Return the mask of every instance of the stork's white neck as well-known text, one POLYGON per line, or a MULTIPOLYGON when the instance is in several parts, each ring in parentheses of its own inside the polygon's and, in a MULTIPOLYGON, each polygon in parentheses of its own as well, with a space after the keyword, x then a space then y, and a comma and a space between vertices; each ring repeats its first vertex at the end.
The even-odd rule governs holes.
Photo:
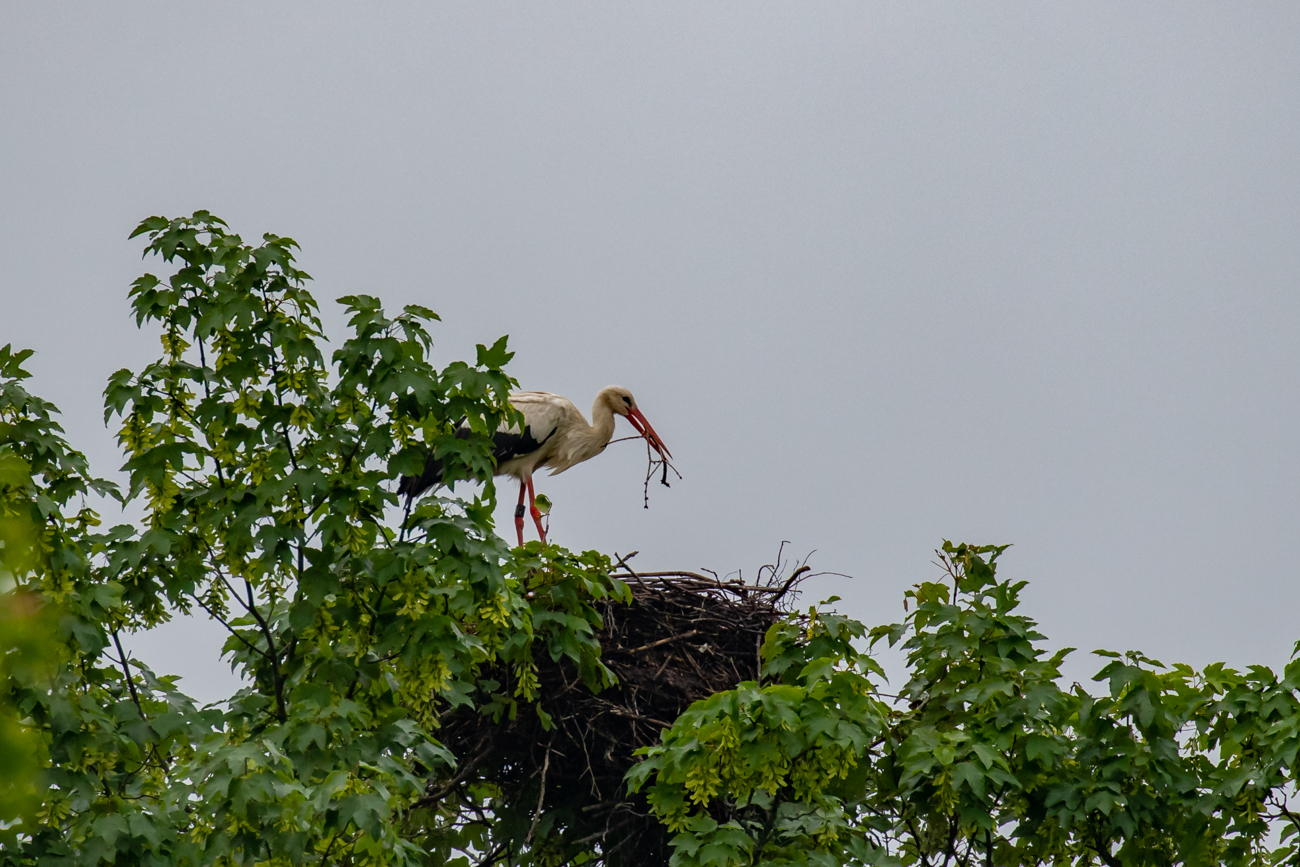
POLYGON ((594 443, 598 443, 593 455, 603 450, 608 444, 613 435, 615 428, 615 419, 611 401, 603 390, 593 402, 591 434, 594 443))
POLYGON ((612 392, 607 389, 598 394, 592 408, 593 424, 573 423, 564 434, 562 442, 557 443, 555 456, 546 463, 555 473, 559 473, 600 453, 605 449, 612 437, 615 429, 615 416, 612 392))
POLYGON ((593 424, 576 430, 573 439, 570 463, 580 463, 600 453, 605 449, 612 437, 615 429, 615 420, 611 399, 602 391, 593 403, 592 412, 593 424))

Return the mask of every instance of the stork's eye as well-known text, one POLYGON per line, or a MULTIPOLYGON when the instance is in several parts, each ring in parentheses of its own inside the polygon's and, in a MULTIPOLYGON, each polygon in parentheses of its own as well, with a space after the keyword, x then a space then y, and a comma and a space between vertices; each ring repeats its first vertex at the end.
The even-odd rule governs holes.
POLYGON ((632 399, 628 396, 622 396, 623 402, 630 408, 632 404, 632 399))

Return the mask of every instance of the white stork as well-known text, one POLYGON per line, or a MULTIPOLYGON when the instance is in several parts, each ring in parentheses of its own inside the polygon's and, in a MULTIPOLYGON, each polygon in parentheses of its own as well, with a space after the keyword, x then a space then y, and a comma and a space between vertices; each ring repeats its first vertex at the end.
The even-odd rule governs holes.
MULTIPOLYGON (((640 410, 629 390, 618 386, 608 386, 598 393, 592 408, 593 424, 589 424, 575 405, 565 397, 548 392, 528 391, 509 394, 509 401, 524 417, 522 432, 517 425, 503 425, 494 435, 495 476, 514 476, 520 483, 519 501, 514 514, 519 544, 523 546, 524 498, 527 493, 530 512, 543 542, 546 536, 536 504, 532 476, 535 470, 545 467, 557 474, 602 452, 613 436, 616 415, 625 417, 662 457, 671 458, 671 454, 640 410)), ((422 475, 402 477, 397 491, 407 496, 408 509, 412 500, 442 481, 443 461, 430 455, 422 475)), ((462 426, 456 435, 468 437, 469 428, 462 426)))

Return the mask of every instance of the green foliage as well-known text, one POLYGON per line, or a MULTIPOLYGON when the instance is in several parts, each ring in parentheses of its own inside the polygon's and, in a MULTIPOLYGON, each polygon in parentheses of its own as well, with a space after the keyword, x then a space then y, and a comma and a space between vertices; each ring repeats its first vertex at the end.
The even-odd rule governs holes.
MULTIPOLYGON (((429 778, 456 762, 435 739, 441 712, 472 701, 515 714, 517 701, 528 701, 535 643, 567 657, 596 685, 608 680, 591 627, 591 599, 627 592, 608 576, 608 560, 535 546, 513 553, 492 530, 492 485, 478 498, 427 497, 409 516, 402 515, 392 482, 399 474, 418 471, 430 449, 444 459, 447 479, 491 475, 491 433, 512 415, 505 339, 479 348, 476 363, 430 364, 429 310, 411 305, 392 318, 368 295, 343 298, 351 332, 326 362, 317 307, 294 263, 292 240, 269 235, 252 247, 204 211, 187 219, 147 219, 136 232, 174 271, 166 278, 145 274, 130 291, 137 323, 159 327, 163 355, 140 371, 113 373, 105 393, 106 420, 116 419, 130 481, 124 493, 89 475, 84 458, 65 443, 50 406, 22 389, 24 352, 0 354, 0 419, 5 423, 4 456, 24 463, 28 481, 5 479, 5 513, 29 516, 41 555, 13 578, 43 616, 57 620, 59 653, 56 666, 6 665, 7 685, 32 755, 48 756, 45 793, 35 814, 8 828, 0 863, 423 863, 430 852, 484 839, 456 810, 426 796, 429 778), (223 706, 201 708, 124 651, 120 635, 198 608, 228 629, 225 653, 250 682, 223 706), (144 508, 143 524, 102 530, 87 494, 111 495, 144 508), (487 666, 510 673, 511 684, 485 683, 479 674, 487 666), (473 433, 465 440, 452 434, 463 421, 473 433)), ((496 808, 489 792, 477 806, 496 808)))
POLYGON ((842 803, 861 786, 859 759, 884 731, 889 709, 874 693, 870 674, 881 674, 873 660, 855 650, 851 642, 862 635, 861 625, 840 616, 810 613, 806 623, 790 620, 773 625, 763 649, 765 685, 749 682, 693 705, 629 775, 632 786, 640 787, 652 774, 657 781, 649 793, 650 804, 671 830, 681 832, 674 844, 687 863, 747 863, 753 857, 788 860, 822 848, 839 837, 848 819, 842 803))
POLYGON ((108 485, 86 478, 82 456, 65 450, 49 405, 27 393, 20 382, 29 376, 22 366, 32 351, 15 352, 7 346, 0 348, 0 824, 0 846, 13 841, 20 819, 31 823, 40 804, 39 791, 44 781, 41 767, 48 758, 47 745, 36 733, 22 698, 31 684, 47 682, 63 646, 55 639, 61 613, 64 630, 79 628, 81 605, 45 606, 30 585, 37 572, 67 574, 81 568, 83 553, 73 539, 94 523, 93 513, 83 511, 64 521, 60 509, 71 497, 92 490, 109 491, 108 485))
MULTIPOLYGON (((51 619, 30 594, 11 592, 0 593, 0 822, 12 822, 21 817, 30 818, 39 803, 38 793, 42 780, 41 742, 18 717, 10 695, 10 686, 15 680, 29 678, 34 672, 47 672, 50 659, 57 651, 51 619)), ((0 842, 5 834, 0 831, 0 842)))
MULTIPOLYGON (((136 232, 171 271, 139 278, 130 293, 138 324, 159 330, 163 354, 142 370, 113 373, 104 400, 127 460, 125 491, 97 478, 64 439, 52 406, 25 390, 27 351, 0 353, 0 865, 583 864, 601 860, 563 811, 543 804, 528 768, 476 766, 438 741, 447 714, 465 708, 499 721, 531 713, 549 731, 548 696, 538 695, 537 659, 563 661, 594 692, 615 680, 601 659, 599 602, 631 598, 603 555, 534 544, 511 550, 493 530, 491 483, 477 497, 427 496, 407 515, 394 492, 397 476, 418 471, 429 451, 443 458, 448 481, 491 475, 491 432, 510 419, 506 339, 479 348, 475 363, 431 364, 430 310, 412 306, 391 317, 369 295, 343 297, 350 331, 328 358, 317 308, 287 238, 268 235, 250 246, 207 212, 146 220, 136 232), (227 629, 226 655, 249 684, 221 704, 202 708, 123 650, 122 634, 155 626, 179 610, 206 613, 227 629), (139 524, 103 528, 95 505, 112 497, 144 514, 139 524)), ((1002 548, 944 544, 945 579, 909 590, 905 621, 870 629, 823 607, 777 622, 762 645, 762 678, 695 703, 646 751, 627 779, 674 834, 674 865, 1300 864, 1300 820, 1290 812, 1300 751, 1300 660, 1283 670, 1167 667, 1136 653, 1103 655, 1100 695, 1061 683, 1061 660, 1018 607, 1021 585, 996 578, 1002 548), (909 679, 892 695, 868 649, 882 640, 905 650, 909 679)))
POLYGON ((1294 796, 1300 736, 1300 660, 1290 663, 1281 677, 1260 666, 1243 675, 1216 664, 1199 673, 1185 666, 1165 667, 1140 655, 1099 652, 1108 662, 1096 677, 1110 688, 1102 697, 1060 686, 1059 666, 1069 649, 1048 654, 1033 621, 1016 612, 1023 583, 997 581, 994 568, 1003 548, 946 544, 941 552, 950 580, 919 585, 906 595, 911 609, 906 621, 869 630, 870 640, 902 644, 911 677, 896 696, 881 692, 872 660, 851 641, 865 632, 854 622, 813 612, 775 626, 764 649, 764 679, 699 702, 680 718, 629 777, 633 787, 645 787, 656 813, 676 831, 674 865, 792 864, 967 865, 1105 864, 1109 865, 1300 864, 1295 835, 1300 826, 1286 799, 1294 796))

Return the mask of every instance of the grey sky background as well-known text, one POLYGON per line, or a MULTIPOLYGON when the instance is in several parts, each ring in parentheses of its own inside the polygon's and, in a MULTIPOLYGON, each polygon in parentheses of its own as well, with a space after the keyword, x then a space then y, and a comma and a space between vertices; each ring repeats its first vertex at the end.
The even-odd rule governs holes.
MULTIPOLYGON (((333 335, 343 331, 331 299, 358 291, 439 311, 438 358, 448 362, 509 333, 521 386, 564 393, 586 411, 600 386, 631 387, 686 477, 642 507, 643 447, 626 443, 538 487, 555 501, 553 539, 570 547, 639 552, 641 566, 755 571, 786 540, 817 567, 853 575, 810 585, 805 602, 837 592, 841 609, 872 624, 900 619, 902 590, 936 575, 931 550, 943 539, 1011 543, 1004 572, 1030 581, 1024 600, 1055 646, 1139 648, 1165 661, 1283 664, 1300 632, 1297 578, 1300 270, 1300 7, 1293 4, 478 3, 470 4, 8 4, 0 14, 0 341, 36 348, 31 388, 61 406, 71 439, 107 475, 122 462, 101 419, 101 391, 110 370, 146 363, 159 347, 128 318, 126 287, 147 266, 129 232, 143 216, 212 209, 249 240, 268 230, 296 238, 333 335)), ((135 649, 201 699, 219 699, 231 686, 213 626, 191 620, 134 639, 135 649)), ((1099 666, 1079 653, 1068 672, 1082 681, 1099 666)))

